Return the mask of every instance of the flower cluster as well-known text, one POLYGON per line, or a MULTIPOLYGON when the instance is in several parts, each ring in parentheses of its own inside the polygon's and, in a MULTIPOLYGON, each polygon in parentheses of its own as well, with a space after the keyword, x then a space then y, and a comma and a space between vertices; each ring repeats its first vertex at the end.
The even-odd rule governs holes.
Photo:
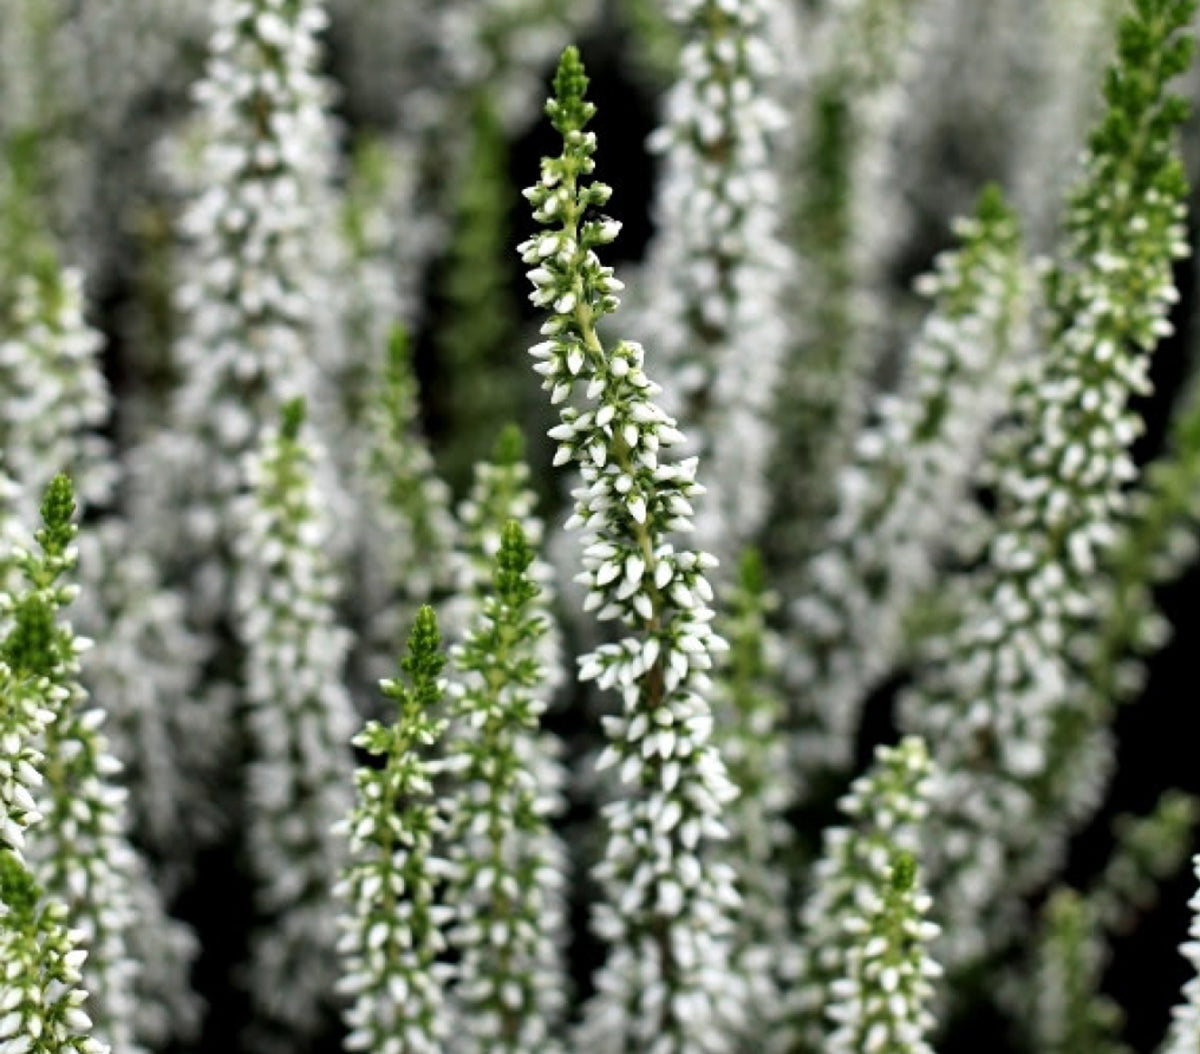
POLYGON ((1166 86, 1190 61, 1192 39, 1181 33, 1195 9, 1192 0, 1140 1, 1122 23, 1117 56, 1106 83, 1107 110, 1092 137, 1083 179, 1071 198, 1069 253, 1048 277, 1047 351, 1030 362, 1016 388, 1013 426, 992 454, 997 513, 985 564, 961 583, 962 606, 956 630, 928 647, 930 661, 900 707, 902 723, 937 744, 937 759, 947 778, 928 831, 930 877, 947 924, 947 961, 968 961, 1004 931, 1007 908, 1060 860, 1066 824, 1092 805, 1100 782, 1091 775, 1081 794, 1075 777, 1105 768, 1088 723, 1076 719, 1087 693, 1073 693, 1067 642, 1096 621, 1099 562, 1112 546, 1127 510, 1126 485, 1136 476, 1129 449, 1141 426, 1129 398, 1147 391, 1149 352, 1171 327, 1165 315, 1178 296, 1172 283, 1171 262, 1186 252, 1182 219, 1185 182, 1172 137, 1187 108, 1166 86))
POLYGON ((543 599, 531 573, 535 554, 516 519, 506 521, 493 562, 492 591, 481 604, 464 641, 449 653, 456 675, 450 686, 448 767, 458 787, 448 809, 446 840, 453 871, 444 899, 456 916, 448 940, 460 953, 454 999, 464 1032, 452 1045, 467 1054, 501 1051, 515 1053, 558 1049, 568 986, 564 961, 566 848, 548 822, 563 809, 561 789, 565 781, 557 740, 538 729, 546 704, 546 671, 538 656, 538 645, 547 628, 543 599))
POLYGON ((917 886, 914 856, 932 789, 930 758, 923 741, 909 736, 895 747, 879 747, 873 767, 855 782, 839 806, 854 825, 826 830, 823 854, 815 869, 812 890, 801 914, 804 956, 790 999, 792 1005, 786 1027, 790 1049, 922 1054, 930 1052, 926 1037, 932 1027, 932 981, 942 973, 926 948, 940 930, 925 918, 931 901, 917 886))
POLYGON ((47 900, 24 864, 10 850, 0 847, 0 961, 5 965, 0 974, 0 1049, 9 1054, 108 1054, 109 1047, 90 1036, 92 1021, 83 1007, 88 998, 80 969, 88 954, 80 945, 84 934, 67 927, 67 909, 59 900, 47 900))
POLYGON ((934 303, 910 351, 898 391, 879 400, 875 422, 859 434, 853 458, 837 477, 838 507, 826 530, 825 543, 808 563, 804 591, 791 607, 797 637, 791 677, 801 698, 798 707, 805 725, 797 743, 799 769, 810 777, 818 768, 843 769, 852 761, 853 740, 867 693, 892 667, 902 652, 904 622, 919 594, 934 583, 939 546, 945 546, 946 512, 961 502, 991 426, 1006 408, 1012 368, 1027 334, 1023 325, 1030 292, 1013 217, 995 187, 983 193, 975 216, 956 225, 960 248, 940 255, 935 269, 918 286, 934 303))
POLYGON ((249 856, 258 883, 255 900, 270 926, 259 933, 252 949, 251 990, 266 1014, 294 1034, 309 1032, 320 1022, 319 1012, 335 981, 336 909, 330 892, 343 865, 344 841, 330 830, 349 808, 353 764, 349 744, 357 720, 341 679, 349 638, 336 620, 337 583, 329 567, 327 501, 315 483, 314 464, 322 455, 311 433, 303 430, 305 407, 297 401, 286 404, 279 430, 263 437, 263 450, 247 462, 246 477, 252 490, 236 504, 238 573, 235 585, 236 629, 246 652, 244 694, 252 755, 247 774, 249 856))
POLYGON ((384 693, 398 704, 397 721, 389 727, 373 721, 354 738, 354 745, 378 761, 355 772, 356 802, 341 829, 348 836, 351 860, 335 890, 346 906, 338 948, 344 964, 340 989, 354 1001, 343 1017, 349 1029, 345 1049, 373 1054, 440 1054, 452 1033, 444 988, 454 971, 437 959, 446 946, 443 930, 452 913, 435 903, 435 881, 448 868, 445 861, 434 855, 434 837, 440 833, 441 821, 433 783, 443 765, 429 757, 446 729, 446 720, 437 714, 445 686, 440 676, 445 663, 434 612, 426 605, 418 611, 401 667, 411 682, 407 686, 397 679, 383 682, 384 693))
POLYGON ((769 508, 766 469, 775 434, 769 425, 777 375, 788 334, 779 299, 790 258, 775 230, 781 210, 777 175, 772 162, 771 137, 785 122, 770 92, 777 59, 771 36, 770 4, 762 0, 682 0, 669 6, 684 39, 677 78, 666 100, 666 121, 651 138, 651 147, 664 153, 656 210, 659 233, 647 256, 641 325, 646 343, 655 349, 668 376, 666 409, 688 425, 691 448, 707 466, 709 497, 697 520, 698 544, 727 559, 756 536, 769 508), (720 441, 731 432, 739 437, 737 444, 720 441))
MULTIPOLYGON (((1183 1001, 1172 1010, 1173 1021, 1165 1043, 1162 1049, 1165 1054, 1187 1054, 1200 1046, 1200 891, 1196 891, 1188 904, 1194 914, 1189 929, 1190 939, 1181 945, 1181 951, 1197 974, 1186 982, 1183 989, 1183 1001)), ((1197 879, 1200 879, 1200 854, 1193 859, 1193 866, 1197 879)))
POLYGON ((705 553, 675 547, 669 536, 691 528, 697 459, 673 462, 665 455, 684 440, 673 421, 653 400, 660 390, 644 373, 642 347, 624 340, 606 350, 595 324, 616 308, 619 284, 594 251, 615 238, 619 224, 587 213, 607 201, 611 190, 601 183, 581 181, 594 169, 595 134, 584 129, 595 108, 584 97, 587 81, 577 50, 568 47, 560 61, 547 111, 564 144, 560 157, 543 159, 540 181, 525 192, 538 222, 549 228, 520 245, 534 288, 530 299, 551 312, 541 331, 548 339, 530 349, 552 404, 566 403, 550 436, 558 442, 555 464, 576 463, 582 476, 568 527, 585 531, 583 559, 587 609, 636 631, 581 658, 580 678, 621 692, 621 711, 604 719, 609 741, 598 766, 615 766, 625 790, 604 809, 609 831, 606 856, 596 870, 608 899, 595 911, 595 930, 611 947, 597 980, 597 995, 587 1007, 580 1042, 596 1051, 623 1051, 635 1046, 659 1054, 695 1049, 717 1050, 740 1013, 740 986, 728 970, 730 911, 738 903, 730 867, 708 860, 705 843, 725 836, 720 809, 737 793, 712 742, 712 713, 703 696, 715 653, 725 646, 712 629, 711 588, 705 575, 715 561, 705 553))
POLYGON ((27 849, 32 871, 51 896, 64 901, 72 927, 80 930, 89 958, 86 981, 100 1001, 95 1013, 98 1034, 121 1050, 136 1051, 134 987, 139 969, 127 942, 136 920, 133 910, 133 886, 147 879, 124 833, 124 791, 113 781, 120 768, 100 730, 105 715, 99 708, 87 707, 88 697, 78 680, 79 656, 88 642, 76 637, 59 612, 74 598, 75 588, 63 580, 76 564, 73 488, 68 478, 59 474, 47 487, 42 505, 42 526, 36 534, 37 551, 19 551, 15 560, 27 584, 19 594, 4 597, 9 628, 0 647, 0 658, 17 677, 39 684, 54 716, 46 725, 39 743, 41 782, 35 801, 43 823, 27 849))

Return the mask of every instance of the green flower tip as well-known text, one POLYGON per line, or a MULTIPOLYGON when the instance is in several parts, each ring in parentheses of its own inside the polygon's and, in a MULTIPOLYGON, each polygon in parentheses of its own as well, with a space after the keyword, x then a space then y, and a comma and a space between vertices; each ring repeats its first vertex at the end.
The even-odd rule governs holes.
POLYGON ((435 613, 430 605, 422 605, 417 614, 408 641, 408 652, 400 666, 413 678, 435 678, 440 672, 445 662, 445 657, 440 650, 441 638, 435 613))
POLYGON ((747 592, 754 594, 761 594, 766 589, 766 574, 761 552, 755 547, 747 547, 743 552, 740 565, 740 583, 747 592))
POLYGON ((281 427, 283 439, 294 443, 298 438, 306 416, 306 405, 303 397, 297 397, 284 404, 281 411, 281 427))
POLYGON ((395 324, 389 329, 387 348, 387 359, 389 370, 393 374, 399 371, 407 371, 410 364, 410 342, 408 330, 402 324, 395 324))
POLYGON ((42 896, 35 880, 21 860, 10 849, 0 849, 0 899, 18 919, 30 919, 34 914, 42 896))
POLYGON ((48 555, 61 556, 75 535, 75 528, 72 520, 76 510, 72 480, 64 473, 60 473, 51 480, 44 493, 40 511, 43 526, 37 538, 48 555))
POLYGON ((988 226, 997 225, 1014 220, 1014 214, 1007 202, 1000 186, 994 182, 988 182, 981 191, 976 208, 976 215, 981 224, 988 226))
POLYGON ((890 882, 892 890, 898 894, 906 893, 913 889, 916 883, 916 875, 917 867, 915 859, 910 852, 900 852, 893 861, 890 882))
POLYGON ((507 603, 521 603, 533 597, 540 591, 539 587, 528 578, 528 569, 534 558, 534 553, 519 522, 514 519, 509 519, 502 530, 501 543, 496 560, 495 584, 498 593, 507 603))
POLYGON ((556 71, 553 84, 554 96, 546 103, 546 112, 555 128, 565 137, 582 130, 595 113, 595 106, 584 98, 589 81, 577 47, 570 44, 564 49, 556 71))
POLYGON ((496 441, 492 455, 493 464, 503 467, 512 467, 518 464, 524 459, 525 449, 524 435, 515 423, 508 423, 501 431, 496 441))

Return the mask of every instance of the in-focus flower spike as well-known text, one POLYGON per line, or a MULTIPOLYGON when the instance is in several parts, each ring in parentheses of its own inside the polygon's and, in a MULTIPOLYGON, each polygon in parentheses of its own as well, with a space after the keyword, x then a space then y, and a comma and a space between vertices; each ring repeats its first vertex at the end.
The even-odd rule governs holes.
POLYGON ((251 489, 235 507, 237 522, 236 630, 245 649, 244 690, 251 757, 246 778, 248 851, 256 882, 255 899, 264 924, 252 940, 249 980, 252 994, 267 1027, 285 1036, 311 1035, 320 1025, 336 978, 337 910, 330 892, 344 865, 345 845, 330 829, 349 810, 354 763, 349 745, 357 719, 341 680, 350 636, 337 622, 338 584, 329 565, 329 499, 318 487, 315 463, 325 455, 305 425, 305 406, 298 400, 285 404, 279 426, 263 437, 263 450, 248 460, 245 474, 251 489))
POLYGON ((1033 1002, 1028 1020, 1032 1035, 1033 1049, 1042 1054, 1129 1054, 1129 1048, 1118 1040, 1124 1017, 1118 1005, 1100 991, 1108 950, 1086 900, 1070 888, 1059 888, 1051 895, 1042 909, 1042 925, 1030 985, 1033 1002))
POLYGON ((821 770, 839 771, 851 764, 854 742, 866 696, 902 656, 905 620, 916 598, 935 581, 939 548, 946 545, 946 518, 966 494, 990 429, 1007 407, 1018 357, 1029 341, 1030 272, 1022 260, 1015 220, 996 187, 984 191, 974 216, 955 225, 961 247, 938 258, 935 270, 917 284, 934 304, 911 350, 898 392, 878 401, 876 421, 859 436, 852 460, 837 476, 838 511, 825 529, 825 542, 806 566, 804 590, 791 608, 796 640, 789 674, 799 698, 798 771, 809 780, 821 770))
POLYGON ((542 159, 541 181, 524 192, 544 230, 519 246, 534 288, 530 299, 550 312, 541 332, 547 339, 530 349, 553 405, 565 404, 551 436, 559 443, 555 464, 576 463, 583 477, 567 527, 584 530, 585 607, 634 631, 582 657, 579 677, 621 692, 622 710, 604 721, 609 744, 597 764, 617 770, 624 794, 604 808, 609 834, 605 857, 595 872, 606 893, 594 916, 595 933, 611 947, 597 978, 597 993, 586 1007, 577 1045, 602 1054, 635 1050, 658 1054, 725 1050, 742 1014, 743 988, 729 967, 733 912, 739 903, 730 866, 710 860, 709 844, 725 837, 721 808, 737 794, 712 741, 713 716, 705 697, 715 653, 727 647, 712 629, 711 588, 706 576, 716 561, 706 553, 674 546, 670 535, 691 529, 697 459, 672 460, 668 453, 684 441, 673 420, 653 401, 660 389, 644 373, 642 346, 623 340, 607 350, 597 334, 597 323, 616 308, 620 284, 594 251, 615 238, 619 224, 590 212, 608 201, 610 188, 584 179, 594 169, 595 134, 584 130, 595 109, 585 98, 587 79, 578 52, 573 46, 563 51, 546 111, 564 143, 560 157, 542 159))
MULTIPOLYGON (((1181 1002, 1172 1009, 1172 1023, 1163 1045, 1160 1049, 1161 1054, 1188 1054, 1200 1048, 1200 889, 1188 901, 1193 914, 1188 933, 1190 938, 1180 946, 1180 950, 1196 973, 1184 984, 1181 1002)), ((1193 868, 1197 879, 1200 879, 1200 853, 1193 858, 1193 868)))
POLYGON ((443 901, 456 914, 448 940, 459 953, 454 1008, 462 1024, 448 1049, 466 1054, 492 1054, 563 1050, 561 1036, 568 984, 564 954, 566 931, 565 879, 567 851, 560 837, 549 828, 549 820, 564 809, 560 743, 538 729, 546 704, 546 673, 537 652, 547 627, 540 590, 531 573, 535 555, 517 520, 508 520, 493 560, 492 592, 480 602, 465 640, 451 649, 450 729, 447 766, 458 789, 448 807, 446 842, 453 871, 443 901))
POLYGON ((350 860, 336 891, 345 906, 338 949, 343 963, 339 989, 353 1000, 343 1016, 349 1031, 344 1048, 374 1054, 442 1054, 452 1033, 445 991, 454 970, 437 960, 446 947, 444 932, 452 914, 435 902, 435 885, 448 869, 448 863, 434 855, 434 840, 442 831, 434 784, 444 764, 432 757, 448 724, 440 714, 445 683, 440 676, 445 663, 435 615, 429 606, 420 607, 400 666, 409 681, 382 681, 383 693, 397 704, 397 718, 390 727, 371 720, 353 742, 375 760, 355 773, 356 803, 339 830, 349 838, 350 860))
POLYGON ((357 474, 364 494, 363 561, 357 577, 361 588, 356 605, 363 611, 361 653, 354 666, 363 666, 372 683, 377 682, 380 665, 391 652, 415 608, 449 585, 453 576, 452 554, 457 534, 449 489, 438 475, 426 441, 420 431, 418 397, 409 338, 404 328, 393 326, 386 342, 381 376, 366 409, 367 439, 357 474))
POLYGON ((1097 629, 1104 591, 1100 562, 1112 548, 1129 510, 1125 489, 1136 473, 1129 451, 1142 425, 1129 400, 1148 391, 1148 362, 1156 342, 1172 329, 1166 313, 1178 297, 1172 282, 1172 262, 1188 252, 1182 218, 1186 182, 1173 140, 1188 107, 1167 85, 1190 64, 1193 42, 1186 31, 1195 9, 1194 0, 1138 0, 1121 21, 1117 57, 1106 80, 1107 111, 1092 136, 1082 178, 1070 201, 1068 248, 1047 279, 1046 353, 1031 360, 1016 387, 1013 425, 996 445, 989 467, 997 508, 986 560, 951 586, 961 598, 956 628, 930 644, 915 685, 900 701, 901 726, 926 735, 946 776, 929 822, 926 864, 946 927, 942 958, 956 968, 1018 932, 1011 923, 1025 893, 1043 882, 1062 857, 1071 828, 1096 804, 1097 782, 1085 783, 1086 800, 1064 774, 1102 765, 1093 735, 1074 733, 1088 693, 1074 693, 1067 643, 1097 629))
POLYGON ((76 588, 64 579, 76 566, 74 490, 68 477, 59 474, 47 486, 41 507, 42 527, 35 533, 36 550, 19 553, 17 563, 26 582, 25 590, 11 598, 8 633, 0 647, 0 658, 18 677, 49 681, 48 697, 57 716, 45 729, 41 746, 44 758, 36 808, 45 818, 27 844, 31 869, 50 895, 65 902, 71 927, 79 930, 89 959, 83 977, 96 1000, 92 1011, 98 1038, 122 1051, 142 1051, 137 1035, 138 1006, 135 991, 140 967, 130 951, 133 926, 171 925, 164 914, 154 918, 139 917, 133 909, 138 886, 149 878, 125 835, 125 791, 113 781, 121 769, 100 729, 105 716, 102 710, 87 706, 88 696, 78 680, 80 655, 90 642, 78 637, 59 613, 75 596, 76 588))
POLYGON ((458 508, 459 545, 455 555, 454 594, 446 603, 454 636, 460 636, 491 590, 495 558, 500 549, 502 526, 510 519, 517 521, 534 554, 528 573, 539 589, 536 605, 545 624, 535 649, 543 670, 547 703, 564 682, 562 634, 552 612, 555 601, 554 569, 538 554, 544 540, 544 523, 536 513, 537 496, 530 486, 530 471, 524 454, 524 439, 518 426, 509 423, 498 435, 490 460, 476 463, 471 491, 458 508))
POLYGON ((779 603, 777 595, 767 588, 765 568, 759 551, 748 548, 742 555, 738 579, 726 599, 727 615, 717 624, 730 644, 730 657, 714 677, 713 708, 715 723, 714 738, 740 796, 726 808, 725 823, 731 835, 719 852, 734 867, 742 902, 733 942, 732 966, 746 984, 748 1013, 743 1039, 761 1040, 766 1023, 775 1019, 781 1004, 781 982, 797 973, 797 940, 788 902, 790 891, 787 876, 799 849, 785 814, 797 799, 785 726, 788 707, 779 690, 784 650, 781 638, 767 623, 779 603))
POLYGON ((101 335, 84 318, 83 275, 77 270, 61 267, 49 246, 41 245, 26 254, 27 271, 17 276, 10 304, 0 306, 0 383, 6 394, 0 405, 0 443, 8 472, 20 486, 29 506, 17 510, 27 523, 36 516, 36 502, 57 470, 68 470, 84 484, 80 499, 87 507, 104 502, 114 481, 106 443, 98 432, 108 418, 111 400, 100 364, 101 335))
POLYGON ((931 902, 917 886, 915 859, 934 781, 927 747, 918 737, 907 737, 894 747, 879 746, 872 766, 838 803, 851 826, 829 828, 801 919, 803 950, 800 973, 788 994, 785 1050, 871 1051, 928 1054, 926 1037, 934 1025, 931 1011, 932 981, 942 973, 927 951, 939 928, 925 918, 931 902))
POLYGON ((789 334, 780 301, 790 256, 776 235, 781 199, 771 141, 785 120, 770 92, 777 63, 778 42, 772 42, 771 4, 762 0, 677 0, 668 7, 685 41, 676 81, 665 103, 666 120, 651 139, 651 147, 664 153, 655 208, 658 234, 649 248, 635 326, 639 337, 658 354, 669 383, 664 384, 664 408, 687 426, 691 452, 705 464, 709 496, 696 516, 697 544, 731 563, 742 547, 756 538, 769 506, 766 473, 775 435, 771 423, 780 364, 789 334), (732 433, 739 438, 733 444, 722 439, 732 433))
POLYGON ((0 846, 0 993, 0 1050, 30 1054, 109 1054, 109 1046, 91 1036, 92 1022, 85 1007, 89 998, 80 969, 88 954, 82 947, 82 933, 68 928, 67 909, 61 901, 46 898, 24 863, 11 851, 0 846))

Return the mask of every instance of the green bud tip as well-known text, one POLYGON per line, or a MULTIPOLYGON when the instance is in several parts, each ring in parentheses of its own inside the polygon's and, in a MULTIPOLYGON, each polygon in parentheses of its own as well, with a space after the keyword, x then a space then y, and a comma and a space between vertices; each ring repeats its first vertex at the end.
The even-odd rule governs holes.
POLYGON ((916 880, 916 861, 912 854, 907 852, 900 852, 892 863, 891 886, 896 893, 906 893, 914 887, 916 880))
POLYGON ((519 427, 514 423, 509 423, 501 430, 495 444, 492 455, 492 460, 495 464, 506 467, 514 466, 523 460, 525 443, 523 435, 519 427))
POLYGON ((301 397, 297 397, 284 404, 281 411, 283 439, 292 442, 297 440, 306 416, 306 407, 305 400, 301 397))

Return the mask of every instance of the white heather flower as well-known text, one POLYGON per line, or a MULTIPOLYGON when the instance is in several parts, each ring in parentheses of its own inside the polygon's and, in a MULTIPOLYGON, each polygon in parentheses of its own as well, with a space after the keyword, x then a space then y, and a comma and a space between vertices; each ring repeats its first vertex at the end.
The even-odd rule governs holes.
POLYGON ((563 51, 547 111, 564 144, 560 157, 543 159, 541 181, 524 192, 544 230, 519 246, 533 284, 532 301, 553 310, 541 329, 547 339, 530 349, 552 404, 565 404, 550 436, 559 443, 556 464, 574 462, 582 476, 568 528, 582 529, 585 608, 633 632, 582 657, 579 677, 620 693, 621 709, 604 720, 609 743, 598 765, 616 770, 623 794, 603 809, 609 830, 605 858, 595 871, 606 896, 594 914, 595 931, 611 948, 596 978, 597 993, 585 1008, 578 1044, 600 1054, 636 1048, 655 1054, 727 1050, 742 1010, 743 988, 730 969, 731 915, 738 901, 731 867, 710 859, 709 844, 726 836, 721 809, 736 793, 712 740, 713 715, 705 699, 714 655, 726 646, 712 629, 711 555, 673 544, 672 535, 691 529, 692 500, 703 491, 695 481, 696 458, 674 461, 669 452, 684 441, 674 422, 653 400, 660 390, 644 373, 642 346, 623 341, 606 350, 596 332, 596 322, 615 309, 620 285, 593 250, 615 238, 616 224, 584 214, 610 197, 607 185, 582 181, 594 168, 595 135, 583 129, 595 110, 584 98, 587 79, 575 47, 563 51))
POLYGON ((0 447, 4 448, 6 468, 27 499, 17 513, 28 523, 36 514, 36 502, 56 472, 69 471, 81 480, 80 500, 87 506, 104 503, 113 481, 107 446, 98 431, 108 418, 111 399, 98 361, 104 338, 84 318, 83 274, 76 270, 60 267, 44 245, 30 251, 29 272, 17 277, 10 314, 0 321, 0 380, 6 395, 0 402, 0 447))
POLYGON ((47 899, 21 860, 6 848, 0 848, 0 1044, 3 1054, 109 1054, 110 1046, 93 1037, 88 995, 81 969, 87 956, 81 931, 68 928, 67 909, 59 899, 47 899))
POLYGON ((298 401, 284 406, 282 425, 264 437, 262 450, 247 461, 246 476, 252 489, 235 504, 237 571, 235 629, 245 650, 244 688, 251 757, 247 771, 248 851, 256 882, 256 903, 265 924, 252 941, 249 981, 256 1004, 270 1024, 290 1036, 311 1033, 320 1023, 336 977, 336 911, 331 891, 344 863, 345 845, 330 829, 349 809, 353 766, 350 742, 356 720, 341 679, 350 636, 337 622, 338 585, 329 563, 329 496, 319 488, 315 466, 324 453, 304 425, 304 406, 298 401))
POLYGON ((434 890, 438 875, 448 871, 448 863, 434 855, 433 842, 441 827, 433 783, 443 766, 429 757, 446 729, 446 720, 438 714, 445 685, 439 677, 445 661, 433 610, 425 605, 418 612, 401 667, 410 682, 382 681, 383 692, 398 704, 397 721, 388 727, 372 720, 354 739, 354 744, 378 761, 356 770, 356 802, 338 830, 349 839, 349 861, 335 891, 344 904, 338 948, 343 966, 339 988, 352 1002, 342 1015, 349 1032, 344 1049, 381 1054, 442 1054, 452 1033, 445 989, 454 971, 437 960, 446 947, 444 931, 451 914, 435 902, 434 890))
POLYGON ((771 141, 785 120, 770 93, 780 50, 771 37, 770 3, 760 0, 676 0, 669 8, 684 37, 677 80, 665 102, 665 122, 650 140, 653 148, 664 153, 655 210, 658 233, 648 252, 637 326, 647 345, 654 348, 668 377, 664 407, 687 426, 691 447, 706 465, 709 495, 697 516, 698 544, 727 560, 755 538, 768 510, 767 463, 775 440, 771 420, 780 363, 789 334, 780 302, 785 273, 792 260, 775 233, 782 206, 771 141))
POLYGON ((783 641, 767 622, 779 603, 776 593, 767 589, 765 568, 757 549, 744 551, 737 581, 726 600, 726 614, 718 626, 730 643, 730 657, 714 677, 713 708, 715 722, 714 737, 740 795, 726 808, 725 823, 731 833, 720 854, 734 867, 742 900, 733 941, 733 966, 747 986, 747 1015, 742 1038, 759 1041, 780 1011, 782 987, 797 971, 798 943, 788 902, 790 896, 788 866, 797 850, 795 835, 785 813, 796 801, 796 783, 784 728, 788 707, 778 689, 784 652, 783 641))
POLYGON ((801 919, 803 950, 800 972, 788 994, 787 1049, 827 1050, 841 1054, 875 1051, 897 1054, 929 1054, 926 1037, 932 1029, 932 982, 941 972, 926 950, 939 928, 925 919, 931 901, 917 886, 915 856, 928 811, 927 800, 932 789, 930 758, 923 741, 910 736, 895 747, 878 747, 873 766, 839 803, 852 826, 829 828, 801 919))
POLYGON ((775 407, 778 434, 772 470, 774 502, 765 543, 771 560, 789 563, 807 557, 833 502, 835 472, 847 459, 863 417, 887 313, 883 281, 890 250, 906 225, 890 162, 893 139, 907 108, 906 86, 911 71, 920 68, 918 46, 930 5, 919 0, 848 0, 823 6, 828 15, 816 19, 804 48, 812 61, 798 63, 788 110, 802 115, 784 171, 795 175, 798 189, 789 207, 796 261, 784 296, 792 336, 781 371, 775 407))
POLYGON ((453 870, 443 900, 455 916, 447 939, 459 951, 454 1008, 461 1023, 447 1049, 464 1054, 560 1051, 568 982, 564 950, 566 943, 566 847, 548 823, 564 810, 561 745, 553 735, 538 730, 548 687, 538 650, 548 627, 545 599, 533 577, 534 552, 516 519, 508 519, 493 559, 492 590, 475 600, 475 613, 463 642, 451 649, 450 732, 446 754, 456 793, 448 804, 445 838, 453 870))
POLYGON ((535 556, 528 572, 540 590, 537 603, 546 630, 539 635, 535 650, 545 678, 545 699, 548 704, 565 680, 562 634, 552 612, 556 598, 553 568, 539 555, 545 536, 544 523, 536 513, 537 496, 530 486, 530 469, 524 458, 524 439, 516 425, 508 425, 498 437, 490 460, 475 463, 473 484, 467 498, 458 507, 459 546, 453 555, 455 595, 446 603, 452 635, 459 636, 491 590, 494 562, 500 548, 503 525, 510 519, 518 521, 535 556))
POLYGON ((98 1001, 93 1010, 97 1035, 121 1051, 141 1051, 136 1035, 137 1000, 134 993, 140 966, 131 954, 130 931, 134 925, 153 925, 158 920, 138 918, 134 911, 134 887, 146 875, 125 834, 125 791, 113 781, 121 769, 100 729, 106 714, 88 704, 87 694, 79 682, 79 656, 90 642, 77 637, 60 615, 76 590, 61 580, 76 564, 74 504, 70 480, 61 474, 51 481, 42 503, 42 525, 36 534, 37 552, 20 552, 17 561, 27 584, 19 594, 8 598, 9 629, 0 648, 0 657, 17 676, 48 684, 45 696, 55 714, 38 745, 44 756, 35 809, 43 818, 26 851, 33 873, 51 896, 64 902, 72 928, 78 929, 89 959, 84 974, 98 1001))
POLYGON ((173 356, 182 380, 172 399, 168 431, 153 438, 140 453, 145 519, 163 521, 156 549, 184 566, 173 570, 194 583, 189 609, 195 626, 206 629, 227 609, 229 504, 239 489, 242 457, 255 447, 262 422, 273 420, 285 401, 305 397, 316 420, 329 411, 319 376, 339 345, 317 331, 327 297, 324 279, 334 216, 327 194, 335 143, 326 113, 328 88, 318 77, 318 34, 326 21, 320 0, 217 0, 211 7, 212 31, 205 75, 194 89, 205 140, 194 195, 182 222, 187 239, 177 303, 183 317, 173 356), (163 506, 182 509, 183 522, 162 515, 163 506))
POLYGON ((363 412, 366 438, 356 458, 355 485, 362 503, 362 556, 359 569, 357 604, 365 613, 359 662, 371 683, 377 682, 381 664, 394 651, 395 641, 416 607, 447 586, 453 577, 452 554, 457 534, 448 487, 438 475, 428 445, 420 430, 416 378, 413 371, 411 347, 403 328, 392 327, 382 353, 383 364, 363 412))
MULTIPOLYGON (((1200 891, 1197 891, 1188 902, 1193 914, 1189 929, 1189 939, 1180 946, 1181 952, 1189 962, 1195 974, 1183 985, 1183 1000, 1172 1009, 1173 1020, 1160 1054, 1189 1054, 1200 1047, 1200 891)), ((1196 877, 1200 880, 1200 854, 1193 858, 1193 867, 1196 877)))
MULTIPOLYGON (((992 454, 990 470, 998 510, 984 563, 950 586, 959 606, 955 630, 929 645, 927 662, 901 704, 901 726, 925 734, 945 775, 928 827, 927 867, 946 925, 942 956, 950 966, 964 965, 996 942, 1012 939, 1021 896, 1041 883, 1061 860, 1072 825, 1080 820, 1079 785, 1060 774, 1083 772, 1105 742, 1087 693, 1075 692, 1068 643, 1097 629, 1105 586, 1099 563, 1112 548, 1129 510, 1125 490, 1137 474, 1129 450, 1142 425, 1129 399, 1148 390, 1149 354, 1169 326, 1165 315, 1176 298, 1171 263, 1187 251, 1182 223, 1185 183, 1173 136, 1185 108, 1166 86, 1190 61, 1191 40, 1179 32, 1192 18, 1189 0, 1150 0, 1126 16, 1106 94, 1108 110, 1092 136, 1083 177, 1070 202, 1068 250, 1047 281, 1049 308, 1042 333, 1047 350, 1028 364, 1016 388, 1013 423, 992 454)), ((1087 782, 1084 806, 1090 808, 1099 787, 1087 782)))
POLYGON ((990 429, 1007 407, 1015 361, 1025 349, 1030 285, 1012 215, 994 187, 982 196, 975 216, 956 225, 961 247, 938 258, 936 269, 917 284, 921 292, 935 301, 911 351, 897 392, 879 400, 875 421, 858 437, 853 458, 837 475, 837 510, 806 570, 804 591, 791 607, 795 641, 790 671, 804 725, 797 741, 799 771, 811 779, 821 769, 842 770, 851 763, 862 707, 871 689, 894 667, 904 649, 904 622, 918 596, 934 583, 940 549, 946 547, 946 517, 963 501, 990 429))

